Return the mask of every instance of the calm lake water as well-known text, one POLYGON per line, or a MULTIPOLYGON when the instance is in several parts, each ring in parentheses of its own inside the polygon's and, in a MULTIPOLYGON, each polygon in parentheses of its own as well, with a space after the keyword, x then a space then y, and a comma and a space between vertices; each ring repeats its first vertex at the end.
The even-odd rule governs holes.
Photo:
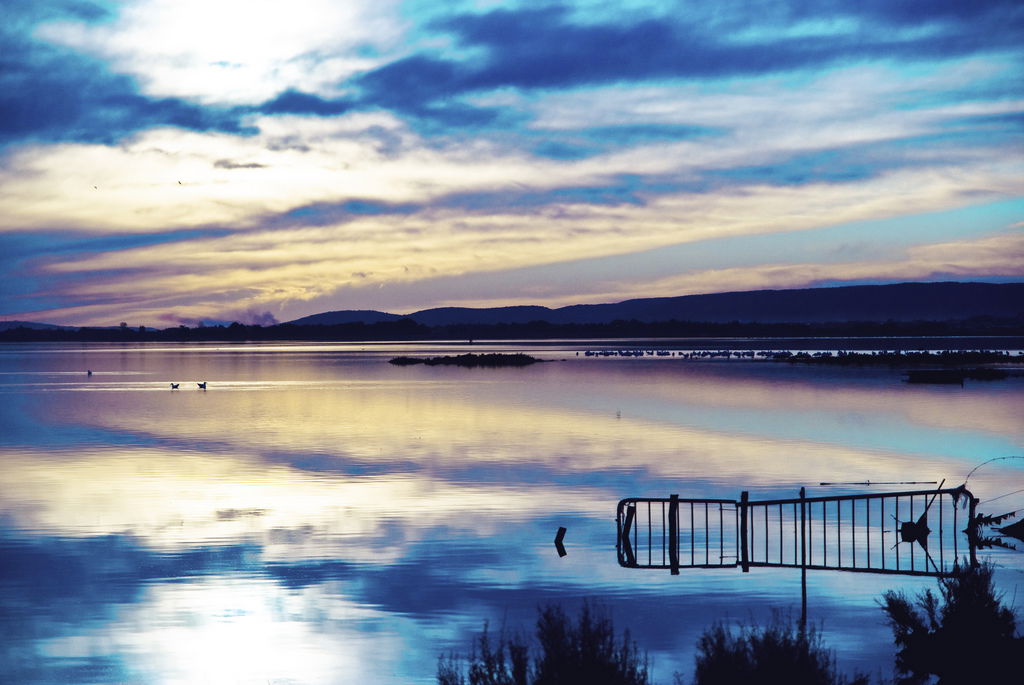
MULTIPOLYGON (((651 654, 656 681, 671 684, 673 672, 691 675, 696 637, 714 621, 767 621, 775 610, 799 615, 801 572, 788 569, 685 569, 680 573, 622 568, 617 561, 615 507, 624 496, 738 498, 795 497, 802 485, 814 496, 885 490, 887 486, 820 486, 819 482, 941 481, 960 485, 972 468, 989 459, 1024 454, 1024 378, 950 385, 907 385, 897 369, 808 367, 768 361, 592 358, 581 352, 615 343, 523 345, 284 344, 276 345, 6 345, 0 350, 0 669, 9 683, 432 683, 439 654, 467 650, 484 623, 531 632, 538 605, 556 601, 573 613, 585 597, 596 600, 651 654), (392 366, 392 356, 512 350, 556 361, 518 369, 392 366), (552 541, 558 526, 566 527, 566 557, 559 558, 552 541)), ((891 676, 893 646, 877 601, 887 588, 916 592, 935 585, 934 579, 820 571, 808 573, 808 611, 844 669, 891 676)), ((981 467, 967 483, 989 514, 1023 507, 1024 460, 1007 458, 981 467)), ((998 550, 981 554, 996 563, 998 585, 1019 609, 1024 601, 1024 552, 998 550)))

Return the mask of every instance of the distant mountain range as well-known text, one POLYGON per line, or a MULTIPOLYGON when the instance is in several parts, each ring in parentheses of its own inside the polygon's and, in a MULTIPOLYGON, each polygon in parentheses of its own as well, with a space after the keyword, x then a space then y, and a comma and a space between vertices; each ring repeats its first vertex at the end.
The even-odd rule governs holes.
MULTIPOLYGON (((404 315, 373 310, 346 310, 326 312, 303 317, 286 323, 298 326, 332 326, 358 324, 374 325, 410 319, 425 327, 519 325, 541 322, 554 325, 598 325, 634 321, 646 324, 675 321, 717 324, 837 324, 845 322, 954 322, 986 317, 994 319, 1024 321, 1024 282, 1003 284, 943 282, 939 283, 908 283, 872 286, 844 286, 786 290, 765 290, 671 297, 632 299, 617 303, 568 306, 554 309, 541 306, 518 306, 487 308, 448 307, 427 309, 404 315)), ((40 332, 77 331, 79 327, 16 320, 0 322, 0 332, 24 328, 40 332)), ((119 327, 89 327, 93 330, 115 330, 119 327)))
POLYGON ((1024 315, 1024 283, 1002 284, 943 282, 939 283, 910 283, 870 286, 845 286, 787 290, 766 290, 626 300, 618 303, 568 306, 554 309, 541 306, 521 306, 486 308, 451 307, 427 309, 404 315, 368 310, 346 310, 321 313, 287 322, 296 325, 331 325, 360 322, 370 324, 407 318, 426 326, 520 324, 542 321, 554 324, 603 324, 618 320, 647 322, 676 321, 767 323, 819 323, 853 321, 875 322, 896 321, 942 321, 970 319, 976 317, 1012 318, 1024 315))

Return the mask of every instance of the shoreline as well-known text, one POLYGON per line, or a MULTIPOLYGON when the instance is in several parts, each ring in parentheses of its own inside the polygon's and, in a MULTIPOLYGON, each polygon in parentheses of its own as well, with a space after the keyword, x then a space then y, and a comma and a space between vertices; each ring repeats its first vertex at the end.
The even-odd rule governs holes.
POLYGON ((600 347, 608 349, 663 349, 675 351, 734 350, 814 352, 827 351, 862 352, 895 351, 905 352, 944 351, 1024 351, 1024 335, 991 335, 837 336, 833 335, 781 336, 693 336, 645 337, 639 336, 599 337, 500 338, 488 339, 448 338, 376 338, 360 339, 298 338, 276 339, 261 338, 223 339, 138 339, 131 337, 117 337, 97 339, 12 339, 0 333, 0 350, 21 345, 37 345, 51 347, 90 346, 135 347, 148 350, 160 345, 176 349, 190 345, 205 349, 215 346, 240 347, 255 346, 372 347, 379 348, 436 346, 440 348, 464 348, 468 350, 483 350, 563 347, 574 351, 600 347))

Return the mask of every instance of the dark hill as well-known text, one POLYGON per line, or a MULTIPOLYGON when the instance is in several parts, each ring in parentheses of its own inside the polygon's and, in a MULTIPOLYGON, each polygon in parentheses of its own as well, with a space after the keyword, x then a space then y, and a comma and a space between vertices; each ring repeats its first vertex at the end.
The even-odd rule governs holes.
POLYGON ((876 321, 959 320, 980 316, 1013 317, 1024 313, 1024 284, 951 283, 909 283, 873 286, 856 286, 787 290, 769 290, 630 300, 615 304, 570 306, 555 310, 556 321, 562 323, 588 323, 624 319, 648 321, 680 320, 718 322, 734 321, 767 323, 790 322, 812 323, 846 321, 876 321))
POLYGON ((809 323, 852 321, 934 321, 961 320, 981 316, 1008 318, 1024 314, 1024 284, 948 283, 911 283, 871 286, 849 286, 788 290, 767 290, 657 298, 634 299, 612 304, 575 305, 554 309, 532 306, 473 309, 453 307, 423 310, 409 315, 413 320, 426 325, 521 323, 544 321, 554 324, 588 324, 627 320, 650 322, 675 320, 708 322, 809 323))
POLYGON ((404 318, 398 315, 372 310, 339 310, 311 315, 289 322, 296 325, 335 325, 362 322, 367 324, 398 320, 404 318))
POLYGON ((410 318, 421 324, 433 326, 470 323, 475 324, 493 325, 498 324, 518 324, 536 321, 555 321, 554 316, 558 310, 554 310, 541 306, 509 306, 493 308, 470 308, 450 307, 422 310, 409 315, 410 318))

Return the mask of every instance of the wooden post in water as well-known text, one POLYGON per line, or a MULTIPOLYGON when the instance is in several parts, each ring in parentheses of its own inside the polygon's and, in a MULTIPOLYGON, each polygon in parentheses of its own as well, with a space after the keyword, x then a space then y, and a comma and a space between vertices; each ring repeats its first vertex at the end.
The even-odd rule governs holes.
POLYGON ((742 491, 740 502, 740 533, 741 555, 741 566, 743 572, 749 572, 748 541, 748 507, 749 495, 748 491, 742 491))
POLYGON ((678 530, 678 494, 672 494, 670 497, 668 514, 669 556, 671 571, 671 575, 679 575, 679 569, 678 530))

